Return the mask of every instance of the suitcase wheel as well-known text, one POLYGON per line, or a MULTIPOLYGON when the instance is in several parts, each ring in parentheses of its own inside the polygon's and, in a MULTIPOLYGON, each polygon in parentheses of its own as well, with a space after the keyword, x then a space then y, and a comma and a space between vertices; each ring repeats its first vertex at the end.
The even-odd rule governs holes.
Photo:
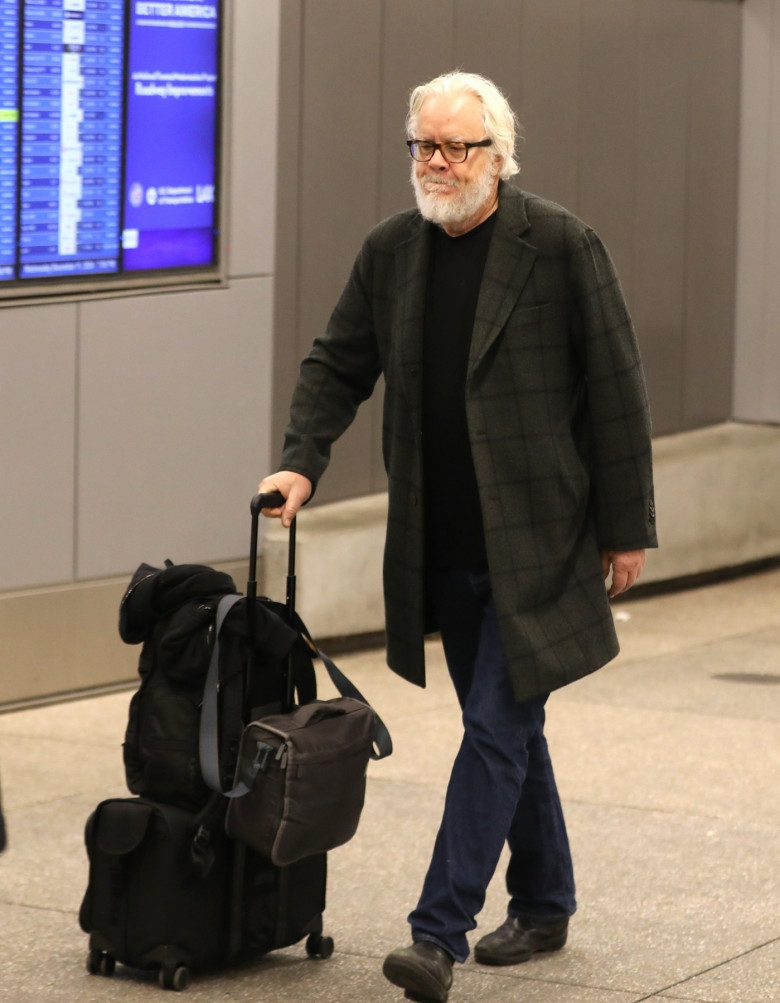
POLYGON ((168 989, 180 992, 186 990, 190 983, 190 973, 188 968, 184 965, 165 965, 160 969, 159 976, 159 984, 164 989, 168 989))
POLYGON ((86 966, 89 973, 93 975, 99 974, 108 977, 112 976, 114 972, 116 962, 113 956, 105 952, 98 949, 91 949, 88 954, 86 966))
POLYGON ((313 933, 308 936, 305 947, 308 958, 319 958, 325 960, 329 959, 332 955, 334 951, 334 941, 332 937, 323 935, 319 933, 313 933))

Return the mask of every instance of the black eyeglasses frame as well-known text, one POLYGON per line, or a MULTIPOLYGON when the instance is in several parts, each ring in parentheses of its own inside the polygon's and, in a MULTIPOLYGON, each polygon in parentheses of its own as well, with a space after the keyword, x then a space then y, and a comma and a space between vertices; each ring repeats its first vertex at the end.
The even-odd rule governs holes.
POLYGON ((422 143, 427 143, 430 141, 415 139, 407 140, 406 144, 412 157, 416 162, 425 163, 430 162, 438 149, 446 163, 465 163, 469 153, 472 148, 486 147, 493 145, 493 139, 487 138, 483 140, 475 142, 469 142, 451 141, 443 143, 431 143, 432 149, 431 156, 422 160, 414 155, 412 148, 422 143), (443 148, 450 145, 453 142, 457 142, 465 148, 465 153, 462 161, 452 161, 448 159, 444 153, 443 148))

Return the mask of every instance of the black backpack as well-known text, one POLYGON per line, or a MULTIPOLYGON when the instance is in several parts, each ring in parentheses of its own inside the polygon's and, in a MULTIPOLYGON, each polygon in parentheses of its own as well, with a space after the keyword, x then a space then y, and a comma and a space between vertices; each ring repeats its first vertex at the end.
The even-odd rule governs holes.
MULTIPOLYGON (((165 569, 142 564, 134 575, 120 605, 119 632, 126 644, 143 643, 139 661, 140 686, 131 699, 123 752, 127 786, 133 794, 197 812, 206 806, 212 794, 201 776, 199 741, 203 693, 213 644, 216 609, 221 596, 238 593, 231 576, 203 565, 174 565, 167 561, 165 569)), ((229 610, 220 632, 219 675, 219 759, 226 788, 232 782, 242 730, 248 719, 279 711, 283 673, 288 666, 292 672, 298 703, 306 703, 317 696, 312 654, 298 630, 284 622, 285 607, 263 597, 254 600, 253 651, 250 658, 247 598, 242 598, 229 610)))

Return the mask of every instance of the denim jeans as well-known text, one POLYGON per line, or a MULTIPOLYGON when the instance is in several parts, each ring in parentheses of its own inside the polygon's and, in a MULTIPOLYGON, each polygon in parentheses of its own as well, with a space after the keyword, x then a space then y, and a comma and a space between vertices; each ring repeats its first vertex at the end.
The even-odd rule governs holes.
POLYGON ((508 914, 523 919, 554 923, 573 914, 576 908, 572 863, 564 820, 544 732, 546 695, 521 703, 514 701, 487 574, 436 571, 429 574, 429 597, 437 616, 447 664, 463 713, 463 738, 449 780, 443 817, 418 905, 409 917, 414 941, 429 940, 444 948, 456 961, 465 962, 469 952, 466 933, 473 929, 506 841, 511 852, 506 878, 509 897, 508 914))

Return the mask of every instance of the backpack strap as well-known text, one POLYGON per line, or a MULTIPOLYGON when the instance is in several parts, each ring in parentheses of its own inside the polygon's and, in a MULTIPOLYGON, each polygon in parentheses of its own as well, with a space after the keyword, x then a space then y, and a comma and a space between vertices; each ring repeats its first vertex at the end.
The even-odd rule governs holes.
POLYGON ((215 635, 204 690, 200 725, 199 744, 201 767, 204 781, 210 789, 222 793, 219 765, 218 734, 218 705, 220 632, 225 619, 231 608, 244 597, 237 593, 223 596, 218 603, 215 620, 215 635))

